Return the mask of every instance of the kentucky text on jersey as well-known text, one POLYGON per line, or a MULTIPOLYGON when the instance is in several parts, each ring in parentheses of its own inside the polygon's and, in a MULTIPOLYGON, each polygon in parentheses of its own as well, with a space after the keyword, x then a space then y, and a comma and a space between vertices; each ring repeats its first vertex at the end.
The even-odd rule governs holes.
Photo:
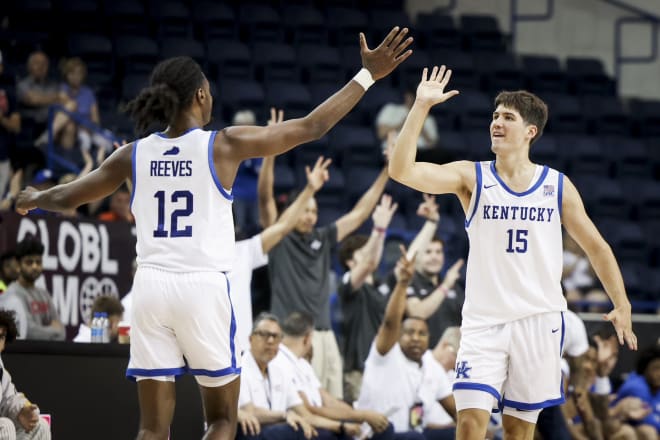
POLYGON ((150 175, 158 177, 185 177, 192 176, 192 160, 152 160, 150 163, 150 175))
POLYGON ((516 206, 488 205, 483 205, 483 219, 504 220, 526 220, 540 222, 550 222, 555 209, 551 208, 536 207, 516 206))

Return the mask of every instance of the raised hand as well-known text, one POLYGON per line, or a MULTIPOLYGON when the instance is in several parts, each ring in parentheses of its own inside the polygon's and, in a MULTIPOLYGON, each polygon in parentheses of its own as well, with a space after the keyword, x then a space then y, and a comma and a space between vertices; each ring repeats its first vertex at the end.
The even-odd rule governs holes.
POLYGON ((452 90, 445 93, 445 89, 452 74, 451 70, 442 65, 439 69, 435 65, 429 77, 428 72, 428 68, 423 68, 422 79, 417 88, 416 97, 417 100, 425 103, 430 106, 444 102, 460 93, 456 90, 452 90))
POLYGON ((270 118, 267 123, 268 126, 276 124, 283 122, 284 113, 283 109, 277 109, 273 107, 271 107, 270 112, 270 118))
POLYGON ((637 338, 632 329, 632 320, 630 307, 626 308, 616 308, 609 313, 603 316, 604 319, 611 322, 615 328, 618 340, 620 345, 624 345, 625 342, 631 350, 637 350, 637 338))
POLYGON ((434 196, 427 194, 423 194, 424 201, 419 205, 416 213, 417 215, 430 221, 437 222, 440 220, 439 208, 434 196))
POLYGON ((319 191, 322 187, 329 179, 329 175, 328 168, 332 162, 332 159, 325 159, 321 155, 317 160, 314 166, 310 171, 310 166, 305 166, 305 170, 307 177, 308 186, 315 192, 319 191))
POLYGON ((398 207, 398 203, 393 203, 391 196, 383 193, 380 203, 377 205, 372 214, 372 219, 375 227, 385 229, 388 227, 393 215, 398 207))
POLYGON ((415 269, 415 255, 409 256, 406 253, 406 248, 402 245, 400 245, 401 256, 397 263, 394 271, 396 276, 397 282, 405 283, 409 283, 414 275, 415 269))
POLYGON ((464 259, 459 259, 448 269, 442 284, 446 284, 450 289, 453 286, 460 276, 460 270, 464 263, 464 259))
POLYGON ((412 54, 412 50, 405 50, 413 41, 413 37, 404 38, 408 32, 407 28, 401 29, 396 25, 379 45, 373 50, 368 48, 365 35, 360 32, 360 49, 363 67, 370 72, 373 79, 377 80, 386 76, 390 73, 400 64, 412 54))

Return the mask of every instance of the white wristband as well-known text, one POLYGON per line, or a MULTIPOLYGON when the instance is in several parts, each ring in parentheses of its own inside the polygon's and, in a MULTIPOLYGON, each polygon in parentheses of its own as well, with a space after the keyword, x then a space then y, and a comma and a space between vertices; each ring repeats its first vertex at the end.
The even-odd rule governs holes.
POLYGON ((609 377, 596 377, 593 390, 594 394, 603 395, 607 395, 611 393, 612 389, 609 377))
POLYGON ((366 92, 372 84, 373 85, 375 81, 370 72, 366 68, 362 68, 352 79, 357 82, 366 92))

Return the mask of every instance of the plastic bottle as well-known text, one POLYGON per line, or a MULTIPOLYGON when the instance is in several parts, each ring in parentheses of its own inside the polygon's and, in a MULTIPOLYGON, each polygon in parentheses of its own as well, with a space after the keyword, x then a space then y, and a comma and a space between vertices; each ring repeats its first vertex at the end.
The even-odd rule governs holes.
POLYGON ((108 315, 108 314, 104 312, 102 313, 101 314, 101 341, 99 342, 105 343, 109 343, 110 341, 110 331, 108 315))
POLYGON ((102 330, 101 323, 101 312, 95 312, 91 322, 91 343, 100 343, 102 339, 101 330, 102 330))

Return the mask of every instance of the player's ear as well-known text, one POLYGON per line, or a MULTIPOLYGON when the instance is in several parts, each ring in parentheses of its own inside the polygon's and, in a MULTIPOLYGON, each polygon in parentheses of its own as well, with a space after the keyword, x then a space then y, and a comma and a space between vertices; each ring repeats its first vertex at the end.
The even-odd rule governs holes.
POLYGON ((536 125, 528 125, 527 128, 528 135, 530 138, 534 138, 537 134, 538 133, 538 129, 536 125))
POLYGON ((197 89, 196 95, 198 100, 201 101, 205 99, 206 98, 206 94, 203 88, 202 89, 201 87, 197 89))

